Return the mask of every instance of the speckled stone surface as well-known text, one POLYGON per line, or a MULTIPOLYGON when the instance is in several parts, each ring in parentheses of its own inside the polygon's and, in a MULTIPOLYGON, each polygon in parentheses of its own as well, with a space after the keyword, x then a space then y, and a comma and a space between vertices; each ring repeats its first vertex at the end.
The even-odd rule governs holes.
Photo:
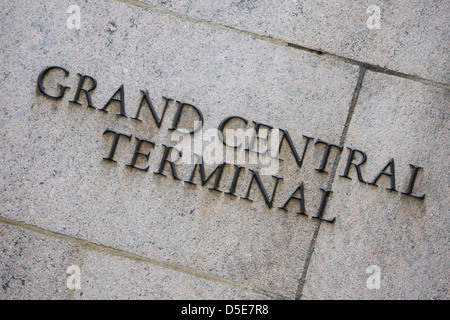
POLYGON ((26 230, 11 226, 0 224, 0 252, 1 256, 0 263, 0 300, 34 299, 58 299, 56 300, 65 299, 69 293, 67 286, 67 267, 77 264, 82 248, 78 245, 69 243, 26 230))
MULTIPOLYGON (((163 108, 162 95, 193 104, 203 111, 206 128, 216 128, 225 117, 236 115, 288 130, 297 148, 303 151, 304 135, 338 144, 358 77, 358 68, 340 61, 253 38, 248 35, 191 22, 117 1, 81 2, 81 30, 69 30, 66 25, 68 1, 38 1, 31 12, 22 0, 0 4, 4 22, 0 30, 3 46, 0 56, 5 65, 0 74, 6 89, 0 93, 3 109, 0 116, 1 156, 0 161, 1 216, 154 259, 196 269, 203 272, 291 298, 295 295, 316 221, 309 218, 318 211, 321 193, 319 188, 325 186, 329 177, 314 170, 320 163, 324 147, 310 145, 301 171, 287 149, 281 153, 285 160, 278 174, 285 178, 279 185, 273 208, 269 210, 255 183, 251 193, 252 202, 238 198, 245 196, 251 176, 249 169, 242 173, 235 197, 208 190, 212 183, 202 188, 153 174, 158 168, 163 152, 162 143, 171 144, 169 131, 175 112, 175 104, 170 105, 159 131, 147 110, 141 114, 142 123, 129 118, 135 116, 141 97, 140 90, 147 90, 159 115, 163 108), (119 107, 111 105, 108 114, 88 107, 82 94, 82 106, 70 102, 74 97, 78 80, 77 72, 95 77, 99 85, 92 95, 93 105, 101 109, 123 83, 125 89, 127 118, 115 116, 119 107), (54 92, 51 83, 55 81, 71 87, 62 100, 51 100, 38 92, 37 79, 40 72, 51 64, 64 67, 71 73, 66 79, 61 72, 53 72, 46 80, 47 90, 54 92), (134 136, 152 140, 156 143, 148 162, 149 173, 127 168, 136 145, 134 136), (278 209, 303 181, 308 217, 298 216, 295 203, 287 212, 278 209), (113 136, 103 134, 107 128, 134 135, 131 142, 120 140, 115 157, 118 163, 103 161, 109 152, 113 136)), ((224 174, 220 190, 229 190, 234 171, 228 168, 224 174)), ((180 167, 178 172, 183 180, 189 179, 193 166, 180 167)), ((261 177, 267 189, 273 190, 274 178, 261 177)), ((335 160, 332 153, 328 166, 335 160)))
MULTIPOLYGON (((448 164, 450 145, 449 110, 449 91, 427 86, 420 83, 385 75, 367 72, 347 138, 347 144, 367 153, 367 162, 362 168, 363 178, 371 183, 391 158, 395 158, 396 188, 399 192, 387 191, 390 186, 390 177, 384 176, 377 182, 378 186, 364 185, 357 181, 355 170, 351 172, 352 181, 338 177, 332 186, 335 193, 329 204, 328 214, 336 216, 340 223, 330 226, 322 223, 302 296, 306 299, 449 299, 449 210, 450 204, 448 194, 450 180, 448 172, 448 164), (419 200, 399 193, 406 191, 411 173, 410 164, 423 167, 417 176, 414 191, 415 196, 425 194, 425 200, 419 200), (381 273, 380 289, 369 290, 366 285, 367 280, 374 272, 366 273, 367 268, 372 265, 379 266, 381 273)), ((338 175, 342 174, 347 158, 341 160, 338 175)))
MULTIPOLYGON (((143 0, 139 1, 155 5, 159 5, 168 10, 247 31, 280 39, 309 48, 334 54, 432 80, 446 83, 450 83, 450 65, 448 57, 450 53, 450 1, 427 0, 375 1, 370 0, 356 1, 325 1, 283 0, 279 1, 265 0, 225 0, 221 1, 205 0, 198 1, 184 0, 143 0), (367 28, 367 22, 375 13, 368 8, 376 4, 380 10, 380 29, 371 29, 367 28)), ((369 20, 369 25, 376 25, 369 20)))
POLYGON ((217 300, 228 299, 263 300, 268 298, 258 293, 247 292, 222 284, 164 268, 153 266, 147 263, 95 251, 88 251, 85 256, 81 275, 81 289, 76 291, 74 297, 76 299, 99 300, 97 299, 118 300, 171 300, 175 299, 190 300, 217 300))
MULTIPOLYGON (((445 85, 431 82, 449 82, 448 45, 448 2, 431 1, 379 2, 382 18, 379 31, 366 28, 368 2, 337 1, 308 3, 300 1, 176 1, 102 0, 76 3, 71 0, 1 1, 0 100, 0 182, 1 298, 10 299, 222 299, 302 298, 307 299, 367 298, 374 299, 448 299, 449 120, 449 92, 445 85), (135 121, 143 90, 147 91, 159 117, 163 113, 165 97, 197 106, 204 115, 204 129, 217 128, 226 117, 238 116, 288 131, 300 156, 304 149, 306 136, 315 138, 309 143, 300 169, 285 142, 277 175, 280 179, 272 208, 268 207, 255 182, 248 195, 254 202, 245 200, 252 169, 262 169, 257 165, 245 165, 236 188, 236 197, 211 190, 212 179, 202 188, 198 171, 192 185, 186 182, 192 175, 193 164, 176 164, 179 180, 173 179, 168 165, 164 172, 168 177, 157 175, 165 145, 175 146, 170 133, 179 103, 170 102, 159 129, 146 107, 135 121), (368 161, 361 168, 363 178, 370 183, 391 159, 395 158, 396 192, 388 191, 390 179, 384 175, 377 181, 378 187, 359 182, 352 166, 349 179, 342 178, 350 147, 366 152, 368 161), (44 90, 57 95, 56 83, 70 87, 61 99, 52 99, 41 93, 36 82, 41 71, 55 64, 68 70, 54 70, 45 77, 44 90), (66 286, 66 268, 78 262, 82 268, 82 289, 68 293, 66 286), (410 74, 404 77, 365 71, 334 54, 410 74), (97 86, 91 95, 93 108, 89 107, 84 92, 75 104, 78 81, 83 74, 96 79, 97 86), (319 210, 322 192, 330 183, 332 191, 325 206, 324 218, 336 218, 335 224, 321 222, 317 239, 313 238, 319 224, 313 217, 319 210), (418 173, 414 194, 427 193, 424 201, 400 194, 406 191, 411 172, 410 163, 425 168, 418 173), (287 212, 279 209, 302 182, 307 216, 296 214, 301 210, 298 201, 290 204, 287 212), (327 173, 318 172, 325 149, 318 139, 334 144, 344 143, 342 155, 333 148, 326 164, 327 173), (140 155, 135 165, 148 171, 129 168, 138 138, 153 141, 154 147, 144 142, 142 153, 150 152, 148 159, 140 155), (381 288, 372 290, 367 287, 369 266, 378 266, 381 271, 381 288), (74 4, 80 7, 80 30, 68 28, 68 8, 74 4), (107 129, 130 135, 130 139, 121 136, 112 162, 106 161, 115 137, 107 129), (120 111, 118 102, 107 103, 123 85, 126 109, 120 111), (288 46, 285 41, 332 54, 319 54, 288 46)), ((227 165, 217 189, 228 192, 234 176, 234 167, 227 165)), ((189 127, 197 115, 190 109, 182 113, 180 126, 189 127)), ((268 174, 260 179, 270 195, 275 185, 275 179, 268 174)), ((208 176, 216 166, 206 165, 208 176)), ((88 77, 84 88, 93 85, 88 77)), ((239 127, 239 120, 229 127, 239 127)))

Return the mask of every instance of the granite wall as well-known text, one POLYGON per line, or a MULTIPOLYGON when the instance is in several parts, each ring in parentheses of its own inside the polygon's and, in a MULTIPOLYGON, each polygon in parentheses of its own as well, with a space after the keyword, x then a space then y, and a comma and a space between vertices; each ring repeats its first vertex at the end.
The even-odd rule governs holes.
POLYGON ((449 299, 449 174, 450 4, 445 1, 352 1, 184 0, 109 0, 87 1, 67 0, 1 1, 0 6, 1 111, 0 116, 0 299, 449 299), (239 149, 230 135, 232 128, 252 133, 239 149), (194 146, 200 133, 200 152, 180 153, 182 141, 194 146), (245 159, 217 157, 240 150, 245 159))

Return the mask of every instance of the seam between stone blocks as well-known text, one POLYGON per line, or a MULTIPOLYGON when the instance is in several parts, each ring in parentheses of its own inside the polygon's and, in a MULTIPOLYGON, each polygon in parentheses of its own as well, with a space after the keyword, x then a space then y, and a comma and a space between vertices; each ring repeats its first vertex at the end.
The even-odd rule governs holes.
POLYGON ((402 78, 443 89, 450 90, 450 85, 443 83, 404 73, 368 63, 363 62, 335 54, 309 48, 282 40, 248 31, 242 30, 237 28, 195 17, 171 11, 159 5, 153 5, 142 2, 138 0, 112 0, 159 13, 175 17, 192 23, 208 25, 215 28, 246 35, 256 39, 269 42, 273 44, 291 48, 343 61, 349 64, 358 66, 374 72, 382 73, 402 78))
MULTIPOLYGON (((347 117, 340 139, 339 145, 343 146, 345 143, 350 125, 358 100, 359 96, 363 83, 366 72, 366 68, 364 66, 360 66, 359 74, 356 86, 354 90, 347 117)), ((299 281, 297 292, 295 298, 296 300, 300 300, 303 295, 303 291, 312 256, 314 252, 322 221, 318 220, 313 234, 305 261, 303 271, 301 277, 299 281)), ((331 190, 334 181, 336 176, 337 170, 341 157, 342 153, 338 153, 333 163, 332 170, 329 177, 327 185, 327 189, 331 190)))
MULTIPOLYGON (((258 294, 274 300, 287 300, 290 298, 260 289, 247 286, 237 282, 209 274, 187 267, 140 256, 129 252, 97 244, 90 241, 51 231, 23 222, 0 217, 0 224, 12 226, 52 238, 81 246, 81 251, 77 262, 81 270, 84 263, 85 256, 88 251, 94 251, 128 259, 177 272, 181 273, 201 279, 213 282, 217 284, 223 285, 249 293, 258 294)), ((75 292, 74 290, 68 292, 66 299, 69 300, 73 299, 75 292)))

